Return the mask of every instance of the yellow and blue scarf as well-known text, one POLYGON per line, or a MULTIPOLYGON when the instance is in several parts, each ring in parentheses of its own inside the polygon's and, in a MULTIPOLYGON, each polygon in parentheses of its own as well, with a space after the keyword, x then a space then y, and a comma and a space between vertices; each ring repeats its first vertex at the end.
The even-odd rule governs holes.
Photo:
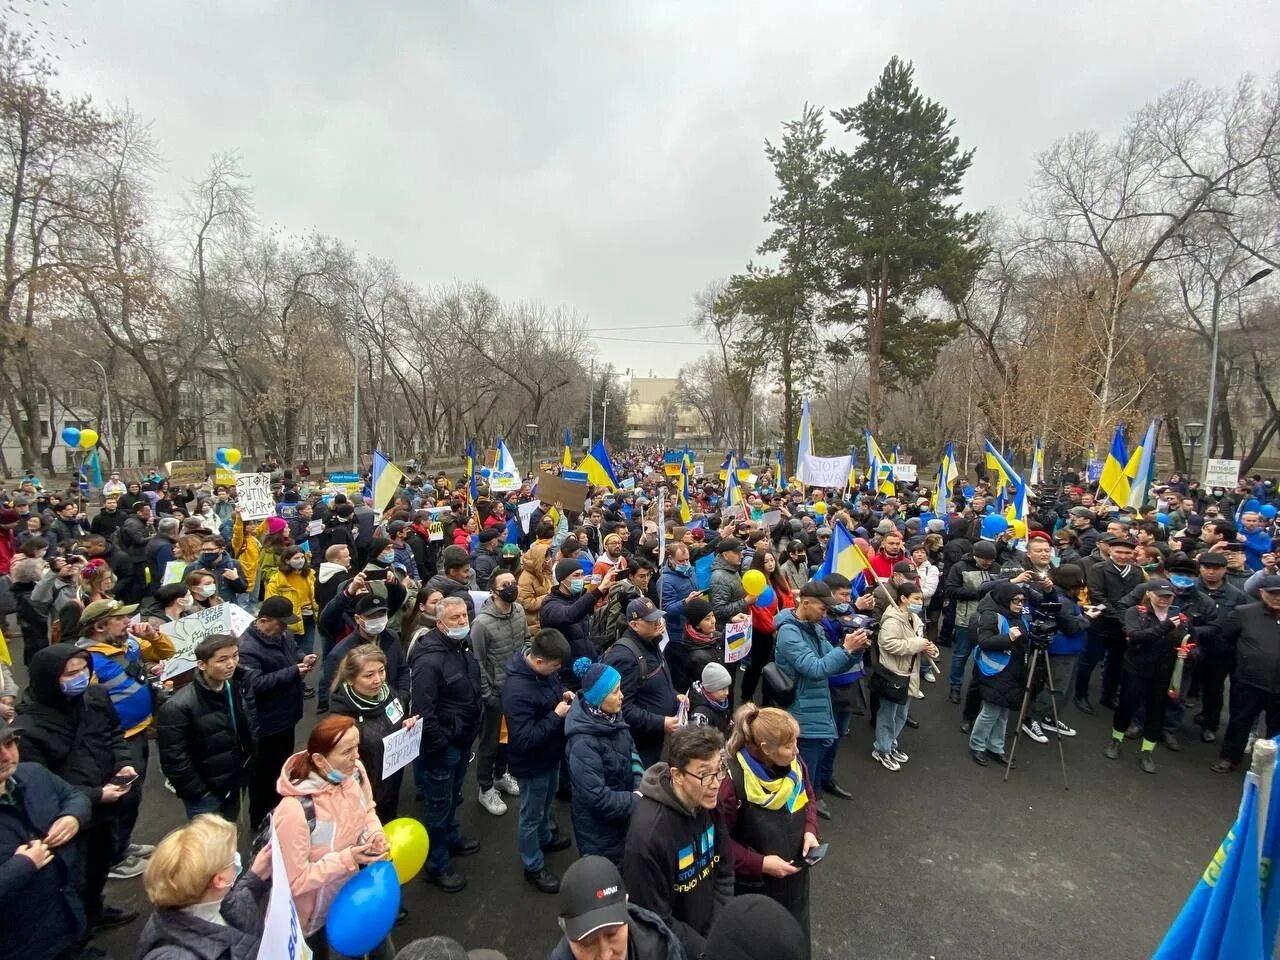
POLYGON ((796 812, 804 808, 807 803, 807 795, 803 780, 802 769, 798 758, 793 760, 788 771, 784 776, 772 780, 766 768, 745 750, 738 751, 738 761, 742 768, 745 798, 749 803, 771 810, 785 809, 790 812, 796 812))

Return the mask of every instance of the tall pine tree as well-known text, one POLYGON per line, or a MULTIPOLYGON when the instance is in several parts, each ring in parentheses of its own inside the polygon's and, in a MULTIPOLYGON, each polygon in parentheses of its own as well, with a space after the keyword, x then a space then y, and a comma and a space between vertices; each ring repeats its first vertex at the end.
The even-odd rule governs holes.
POLYGON ((867 420, 873 432, 879 425, 886 371, 906 380, 916 379, 932 362, 943 343, 955 333, 956 323, 932 320, 917 311, 921 298, 931 290, 952 301, 964 297, 986 255, 978 238, 980 216, 960 211, 961 182, 972 161, 973 151, 962 151, 945 107, 922 96, 915 84, 913 65, 893 57, 883 71, 878 82, 860 105, 833 112, 832 117, 860 140, 852 153, 836 152, 827 208, 832 290, 843 297, 828 310, 829 321, 853 324, 868 364, 867 420))

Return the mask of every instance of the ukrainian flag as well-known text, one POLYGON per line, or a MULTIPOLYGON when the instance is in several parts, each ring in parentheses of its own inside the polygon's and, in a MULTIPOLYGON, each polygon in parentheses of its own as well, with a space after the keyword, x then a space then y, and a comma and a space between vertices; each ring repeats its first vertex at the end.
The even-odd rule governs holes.
POLYGON ((564 445, 562 457, 562 466, 566 469, 572 469, 573 465, 572 461, 570 432, 567 428, 564 432, 564 445))
POLYGON ((725 507, 733 507, 743 503, 743 497, 739 481, 739 473, 736 467, 736 462, 731 452, 725 473, 726 478, 725 495, 725 507))
POLYGON ((602 438, 594 443, 590 451, 578 465, 578 470, 587 473, 589 484, 613 490, 618 489, 618 483, 614 469, 602 438))
POLYGON ((1013 518, 1025 520, 1026 515, 1027 495, 1026 485, 1021 477, 993 445, 989 439, 984 439, 985 456, 988 466, 1001 477, 1001 485, 1002 501, 1005 485, 1012 485, 1015 489, 1012 507, 1013 518))
POLYGON ((466 473, 468 478, 467 485, 467 491, 470 501, 474 503, 478 496, 474 450, 474 446, 473 442, 469 440, 467 444, 466 453, 466 473))
POLYGON ((775 487, 780 490, 786 486, 786 475, 782 449, 778 449, 775 454, 775 487))
POLYGON ((691 519, 691 511, 688 500, 689 475, 688 468, 688 457, 682 459, 680 466, 680 477, 677 492, 677 499, 679 516, 682 524, 688 524, 691 519))
POLYGON ((375 449, 373 459, 371 490, 374 510, 384 511, 395 496, 405 475, 382 451, 375 449))
POLYGON ((866 587, 874 583, 876 578, 868 559, 843 524, 837 522, 832 525, 832 534, 823 563, 813 575, 813 579, 820 579, 829 573, 840 573, 853 582, 855 595, 865 592, 866 587))
POLYGON ((1028 479, 1028 483, 1033 486, 1041 485, 1044 481, 1043 456, 1043 452, 1041 439, 1037 437, 1034 442, 1030 474, 1028 479))
POLYGON ((811 415, 809 400, 806 396, 802 402, 801 418, 798 434, 798 447, 797 451, 794 476, 802 484, 806 483, 805 462, 808 456, 813 455, 813 445, 811 415))
POLYGON ((690 868, 694 865, 695 859, 695 854, 694 847, 692 845, 681 848, 678 853, 678 868, 682 870, 690 868))
POLYGON ((868 472, 873 492, 882 494, 886 496, 893 496, 896 492, 892 463, 883 452, 869 430, 865 430, 865 436, 869 466, 868 472))
POLYGON ((953 443, 949 442, 942 458, 939 470, 937 484, 933 499, 933 509, 934 513, 940 513, 952 496, 954 483, 958 475, 958 471, 954 461, 953 443))
POLYGON ((1104 463, 1099 485, 1104 494, 1117 504, 1127 505, 1130 494, 1130 478, 1125 474, 1129 461, 1124 440, 1123 423, 1117 425, 1111 446, 1104 463))
POLYGON ((1125 471, 1130 480, 1130 494, 1127 502, 1128 506, 1139 509, 1143 506, 1156 475, 1156 451, 1159 419, 1151 421, 1139 446, 1135 448, 1125 471))

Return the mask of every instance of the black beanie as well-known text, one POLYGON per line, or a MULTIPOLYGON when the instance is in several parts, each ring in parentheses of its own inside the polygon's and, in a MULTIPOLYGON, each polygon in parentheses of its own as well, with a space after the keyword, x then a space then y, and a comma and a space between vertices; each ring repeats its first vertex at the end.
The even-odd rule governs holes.
POLYGON ((804 960, 808 954, 806 939, 798 923, 789 911, 772 898, 757 893, 732 897, 720 911, 709 933, 701 960, 804 960))
POLYGON ((685 603, 684 612, 687 625, 695 628, 712 610, 711 604, 702 596, 700 595, 685 603))
POLYGON ((554 567, 554 579, 557 584, 562 582, 576 572, 582 572, 582 567, 579 561, 575 559, 567 558, 557 562, 554 567))

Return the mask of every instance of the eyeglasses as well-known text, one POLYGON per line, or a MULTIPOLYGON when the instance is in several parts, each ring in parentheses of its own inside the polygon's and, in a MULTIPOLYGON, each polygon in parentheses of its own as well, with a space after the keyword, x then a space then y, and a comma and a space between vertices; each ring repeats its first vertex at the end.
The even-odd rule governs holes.
POLYGON ((729 770, 725 762, 722 757, 718 769, 702 775, 694 774, 689 771, 682 768, 678 768, 682 774, 698 781, 701 786, 705 787, 708 778, 712 778, 712 784, 719 785, 729 774, 729 770))

